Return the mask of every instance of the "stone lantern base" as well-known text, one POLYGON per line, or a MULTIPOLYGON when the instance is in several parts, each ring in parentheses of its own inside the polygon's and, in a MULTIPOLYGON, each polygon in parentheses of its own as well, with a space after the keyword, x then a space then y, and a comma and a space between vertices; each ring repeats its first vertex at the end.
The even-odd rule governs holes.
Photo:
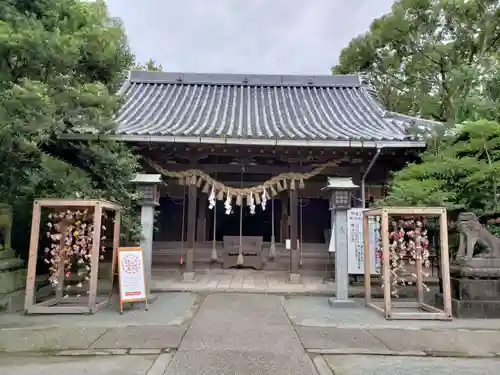
POLYGON ((26 270, 24 267, 24 261, 16 257, 15 252, 10 249, 0 249, 0 310, 16 310, 14 300, 22 299, 22 292, 24 291, 26 284, 26 270))

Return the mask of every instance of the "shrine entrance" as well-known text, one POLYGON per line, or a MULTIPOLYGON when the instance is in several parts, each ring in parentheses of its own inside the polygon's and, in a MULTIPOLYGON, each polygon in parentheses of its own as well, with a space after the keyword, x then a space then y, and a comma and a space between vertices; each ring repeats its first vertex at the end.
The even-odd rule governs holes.
POLYGON ((299 274, 323 260, 326 233, 330 226, 330 214, 325 187, 326 177, 351 177, 360 187, 359 203, 365 207, 368 184, 383 186, 390 177, 390 172, 401 168, 414 157, 414 151, 426 146, 425 141, 409 136, 408 129, 415 126, 434 126, 422 120, 385 111, 372 94, 372 90, 359 75, 333 76, 315 76, 196 74, 132 71, 122 88, 125 99, 115 119, 119 129, 108 138, 128 142, 140 156, 144 173, 161 174, 164 183, 156 226, 153 262, 176 264, 183 267, 183 280, 193 280, 195 267, 216 267, 224 263, 228 253, 235 258, 238 266, 245 266, 245 252, 252 252, 251 246, 261 248, 264 269, 287 270, 291 282, 299 282, 299 274), (315 245, 304 256, 301 244, 315 245), (290 239, 290 249, 284 249, 285 239, 290 239), (166 98, 183 98, 170 101, 166 98))
MULTIPOLYGON (((242 219, 242 236, 262 236, 264 242, 271 242, 272 230, 274 224, 276 241, 281 241, 280 225, 281 209, 282 204, 280 199, 273 199, 271 204, 274 204, 274 216, 271 207, 265 210, 257 209, 253 215, 247 208, 243 206, 242 219)), ((216 241, 222 241, 224 236, 240 236, 240 214, 241 206, 235 206, 228 216, 224 210, 224 202, 218 201, 215 212, 217 217, 215 221, 216 229, 216 241)), ((209 233, 213 233, 214 220, 209 221, 209 233)), ((213 239, 213 235, 209 235, 209 239, 213 239)))

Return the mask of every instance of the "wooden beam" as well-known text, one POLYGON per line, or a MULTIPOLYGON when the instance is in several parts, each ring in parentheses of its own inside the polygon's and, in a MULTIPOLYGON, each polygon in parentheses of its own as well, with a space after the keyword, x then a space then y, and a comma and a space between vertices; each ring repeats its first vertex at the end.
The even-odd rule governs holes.
POLYGON ((46 198, 44 199, 36 199, 36 202, 42 207, 63 207, 82 208, 92 208, 99 205, 103 208, 113 210, 119 210, 120 206, 114 203, 102 200, 97 200, 63 199, 56 199, 46 198))
POLYGON ((381 209, 381 225, 380 230, 382 242, 383 279, 384 295, 384 311, 386 319, 390 319, 392 311, 391 296, 391 290, 392 286, 391 282, 390 263, 390 253, 389 230, 389 217, 385 209, 381 209))
POLYGON ((444 308, 444 312, 451 320, 452 314, 451 289, 450 272, 449 258, 448 239, 448 228, 447 213, 444 209, 440 217, 440 254, 441 264, 440 268, 442 279, 443 288, 444 308))
POLYGON ((371 266, 370 241, 369 240, 369 219, 366 215, 363 218, 363 227, 364 265, 364 279, 365 305, 368 306, 371 302, 371 271, 372 273, 371 266))
MULTIPOLYGON (((284 165, 262 164, 264 165, 250 166, 245 166, 245 174, 258 174, 267 175, 267 176, 290 172, 289 166, 284 165)), ((241 172, 241 167, 237 165, 227 164, 199 164, 197 168, 202 170, 206 173, 210 174, 217 173, 232 173, 237 174, 241 172)), ((351 165, 342 165, 338 166, 325 168, 319 175, 333 175, 331 174, 350 176, 354 173, 358 173, 357 168, 351 165)), ((175 172, 184 171, 191 168, 189 164, 185 164, 177 163, 173 164, 163 163, 160 159, 156 162, 161 165, 164 169, 175 172)), ((316 166, 294 166, 292 172, 305 173, 312 171, 316 166)), ((382 173, 386 168, 383 166, 375 166, 370 174, 376 175, 378 173, 382 173)))
POLYGON ((186 253, 185 272, 190 273, 194 271, 194 250, 195 246, 196 224, 197 193, 197 186, 190 183, 188 190, 188 211, 187 234, 187 248, 186 253))
POLYGON ((92 244, 91 265, 91 270, 89 288, 89 294, 88 309, 93 313, 97 312, 96 305, 98 289, 98 273, 99 267, 100 245, 101 238, 102 216, 102 205, 98 202, 95 207, 94 212, 93 222, 94 228, 92 244))
POLYGON ((289 216, 288 201, 287 192, 285 191, 279 195, 281 202, 281 219, 280 223, 281 227, 280 232, 280 243, 285 244, 286 239, 289 238, 289 216))
POLYGON ((31 229, 29 250, 28 269, 26 284, 25 301, 24 309, 27 313, 31 307, 32 308, 35 302, 35 285, 37 261, 37 257, 39 244, 40 224, 41 218, 41 206, 39 202, 35 200, 33 207, 31 229))
POLYGON ((298 218, 297 195, 297 189, 291 190, 290 188, 290 228, 291 249, 290 252, 290 274, 299 274, 299 261, 300 261, 297 247, 298 233, 298 218))

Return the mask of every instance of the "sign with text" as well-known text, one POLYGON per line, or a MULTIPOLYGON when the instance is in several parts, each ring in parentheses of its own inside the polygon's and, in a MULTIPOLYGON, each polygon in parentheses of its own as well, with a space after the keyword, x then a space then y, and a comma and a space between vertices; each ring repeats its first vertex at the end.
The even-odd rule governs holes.
POLYGON ((141 248, 118 248, 118 268, 119 276, 120 298, 121 302, 134 302, 143 301, 147 298, 146 293, 144 268, 143 253, 141 248))
MULTIPOLYGON (((357 275, 364 274, 364 249, 363 226, 363 211, 366 209, 358 208, 352 208, 347 211, 348 231, 348 274, 357 275)), ((376 252, 377 244, 379 240, 379 224, 374 217, 369 219, 369 245, 371 264, 371 274, 376 274, 378 268, 376 252)))

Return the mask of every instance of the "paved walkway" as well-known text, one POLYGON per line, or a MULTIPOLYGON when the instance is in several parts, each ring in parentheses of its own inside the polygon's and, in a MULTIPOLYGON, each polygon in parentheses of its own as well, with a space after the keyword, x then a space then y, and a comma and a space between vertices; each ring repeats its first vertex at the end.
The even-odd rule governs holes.
MULTIPOLYGON (((259 271, 247 269, 231 269, 221 270, 217 269, 197 271, 195 281, 185 282, 181 281, 181 271, 175 270, 153 269, 152 288, 153 292, 177 292, 214 293, 221 292, 244 293, 281 294, 306 295, 332 296, 335 290, 335 283, 330 279, 324 280, 323 276, 302 276, 299 284, 289 284, 289 272, 269 271, 259 271)), ((362 281, 349 287, 349 293, 351 297, 364 297, 364 287, 362 281)), ((372 288, 372 295, 377 296, 382 296, 382 290, 376 281, 372 288)), ((429 286, 437 285, 437 278, 433 276, 427 280, 429 286)), ((402 293, 415 294, 415 287, 408 287, 407 291, 403 290, 402 293)))
POLYGON ((189 328, 165 375, 220 374, 238 374, 315 375, 316 372, 310 358, 306 353, 280 302, 279 296, 211 294, 207 297, 189 328))
POLYGON ((119 316, 116 305, 90 316, 25 316, 13 314, 0 314, 0 373, 22 375, 50 375, 69 371, 74 375, 91 373, 96 375, 113 374, 127 375, 270 374, 332 375, 381 374, 500 374, 500 320, 455 320, 451 322, 413 321, 386 321, 381 315, 358 304, 352 308, 331 308, 324 297, 288 297, 267 295, 220 293, 202 297, 189 293, 169 293, 160 295, 147 312, 138 304, 119 316))

